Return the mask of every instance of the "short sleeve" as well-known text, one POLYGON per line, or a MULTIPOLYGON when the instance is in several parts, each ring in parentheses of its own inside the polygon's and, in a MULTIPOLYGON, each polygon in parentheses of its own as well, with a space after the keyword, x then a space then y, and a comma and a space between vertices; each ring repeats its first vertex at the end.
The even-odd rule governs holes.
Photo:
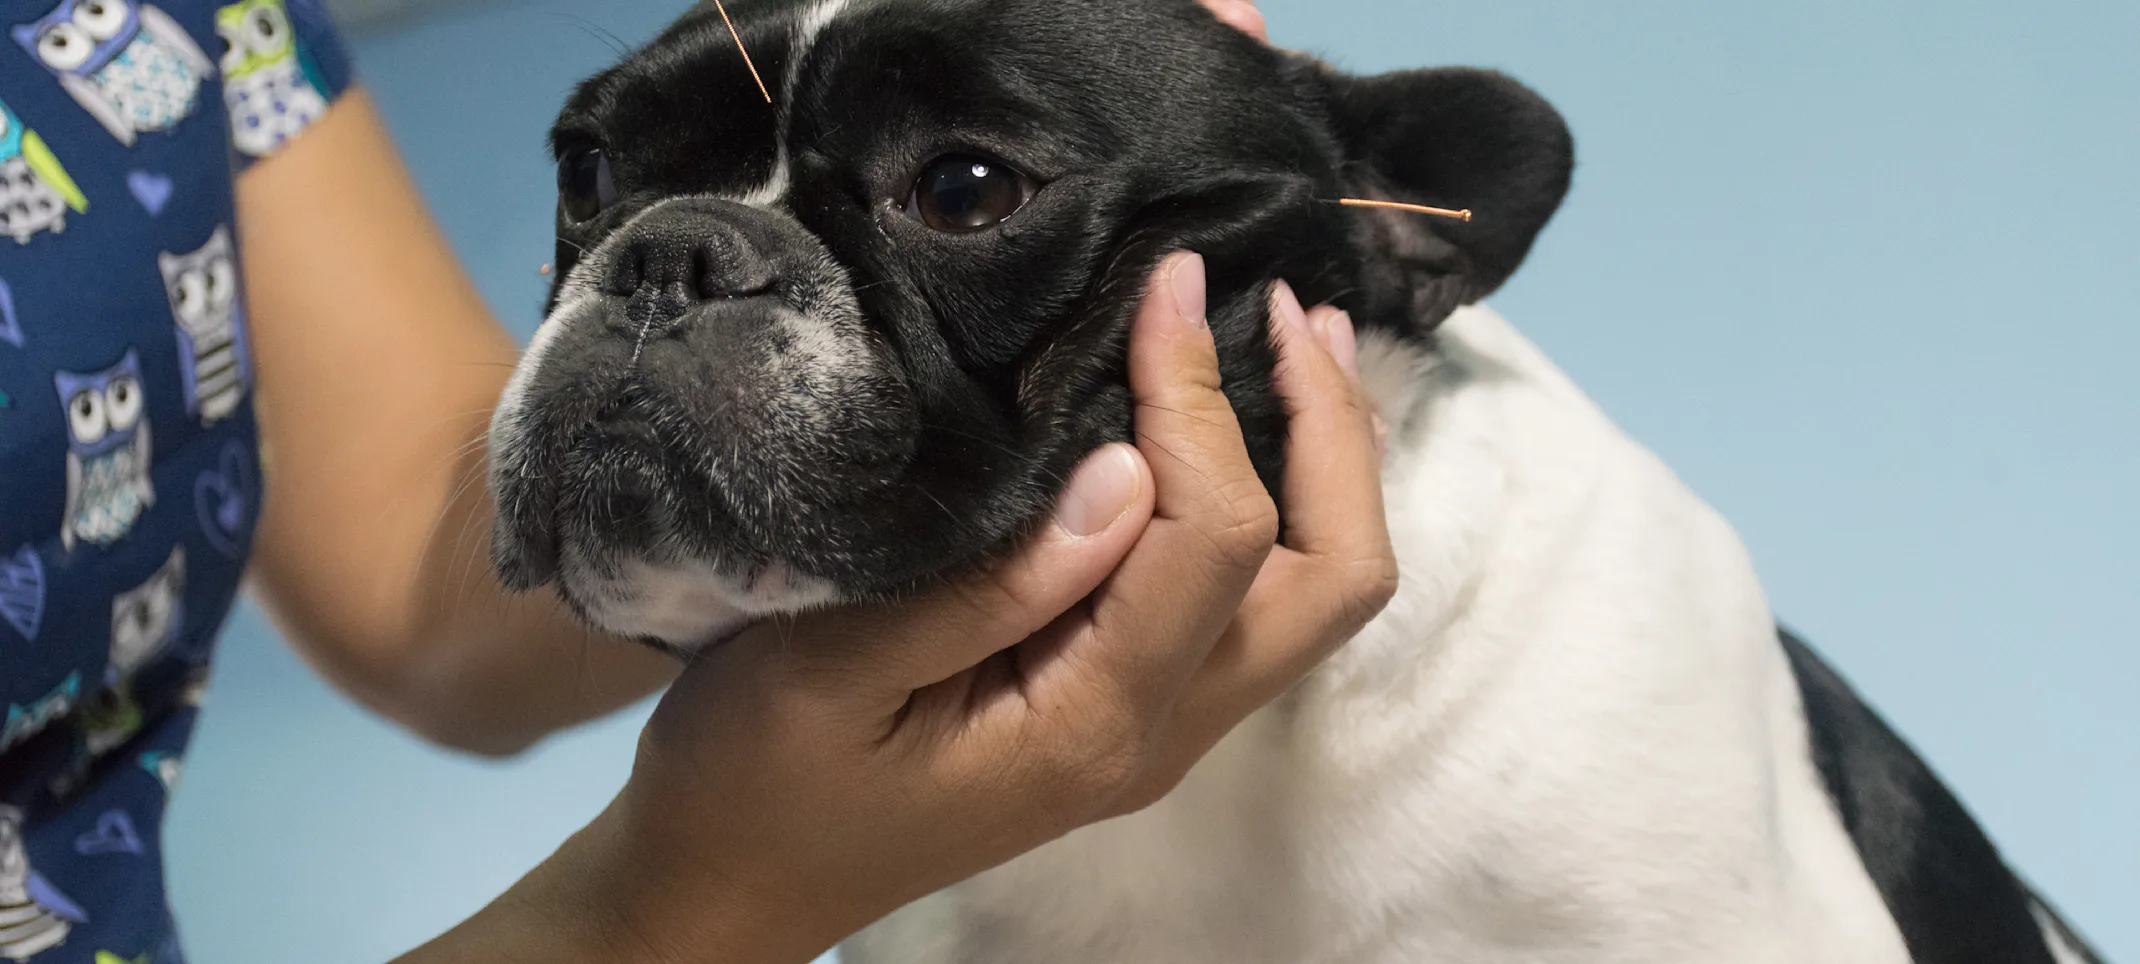
POLYGON ((330 103, 338 99, 354 79, 352 63, 332 20, 319 0, 286 0, 304 72, 319 88, 330 103))
POLYGON ((240 170, 281 150, 298 137, 346 92, 354 80, 354 67, 332 18, 318 0, 248 0, 218 9, 218 30, 227 36, 244 34, 250 25, 242 22, 223 23, 226 18, 259 17, 262 7, 280 6, 285 14, 291 43, 287 52, 278 57, 245 54, 234 66, 227 58, 223 85, 240 170))

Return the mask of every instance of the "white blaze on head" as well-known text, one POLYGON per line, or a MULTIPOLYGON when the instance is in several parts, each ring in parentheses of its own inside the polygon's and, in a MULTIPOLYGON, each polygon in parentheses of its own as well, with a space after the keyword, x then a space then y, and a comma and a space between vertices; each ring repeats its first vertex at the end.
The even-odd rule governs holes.
POLYGON ((787 63, 779 92, 775 161, 766 182, 741 192, 723 197, 757 208, 772 208, 785 203, 790 189, 791 171, 788 146, 795 92, 800 80, 803 65, 824 29, 849 7, 853 0, 824 0, 804 12, 791 38, 787 63))

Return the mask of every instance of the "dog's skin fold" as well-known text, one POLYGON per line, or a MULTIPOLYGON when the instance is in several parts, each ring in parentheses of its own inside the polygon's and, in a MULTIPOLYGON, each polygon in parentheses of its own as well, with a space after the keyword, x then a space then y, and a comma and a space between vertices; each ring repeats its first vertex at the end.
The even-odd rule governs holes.
POLYGON ((2091 952, 2022 881, 1924 764, 1801 642, 1779 634, 1737 536, 1499 317, 1477 304, 1513 275, 1568 190, 1575 156, 1567 125, 1539 95, 1494 72, 1446 68, 1359 78, 1249 40, 1187 0, 738 0, 729 10, 777 103, 763 104, 720 16, 703 7, 572 94, 552 135, 560 163, 557 274, 547 317, 499 407, 492 433, 497 568, 511 586, 551 584, 594 625, 677 650, 710 645, 766 615, 912 592, 995 559, 1033 525, 1083 455, 1133 432, 1123 350, 1150 269, 1179 248, 1204 254, 1226 389, 1267 486, 1281 474, 1286 415, 1271 385, 1270 284, 1349 310, 1360 330, 1362 375, 1392 431, 1383 482, 1405 587, 1386 612, 1295 693, 1246 722, 1158 806, 1084 831, 895 914, 844 949, 848 962, 1175 962, 2095 962, 2091 952), (1474 209, 1472 223, 1337 206, 1345 196, 1474 209))

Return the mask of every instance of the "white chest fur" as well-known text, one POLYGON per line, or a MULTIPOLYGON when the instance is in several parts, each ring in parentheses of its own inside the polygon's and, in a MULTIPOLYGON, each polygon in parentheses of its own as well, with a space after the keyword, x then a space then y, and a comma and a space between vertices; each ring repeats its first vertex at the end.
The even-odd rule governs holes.
POLYGON ((1904 946, 1822 790, 1808 754, 1798 696, 1748 557, 1733 532, 1649 453, 1624 436, 1533 346, 1490 310, 1472 308, 1450 318, 1436 359, 1372 337, 1361 344, 1362 374, 1394 428, 1383 481, 1404 584, 1387 611, 1293 694, 1245 723, 1158 806, 1081 832, 895 914, 842 948, 847 964, 1283 964, 1860 962, 1905 963, 1904 946))

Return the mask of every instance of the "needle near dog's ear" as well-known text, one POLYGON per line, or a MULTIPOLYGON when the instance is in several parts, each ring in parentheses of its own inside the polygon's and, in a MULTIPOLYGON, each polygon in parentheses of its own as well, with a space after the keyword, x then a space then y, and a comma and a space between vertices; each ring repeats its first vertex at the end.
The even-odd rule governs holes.
POLYGON ((1335 201, 1340 205, 1356 207, 1382 208, 1447 218, 1468 222, 1473 219, 1473 212, 1468 209, 1457 210, 1394 202, 1352 198, 1342 198, 1335 201))
POLYGON ((773 103, 768 90, 757 70, 738 32, 728 14, 721 0, 715 0, 715 5, 734 40, 752 76, 765 100, 769 105, 773 103))

